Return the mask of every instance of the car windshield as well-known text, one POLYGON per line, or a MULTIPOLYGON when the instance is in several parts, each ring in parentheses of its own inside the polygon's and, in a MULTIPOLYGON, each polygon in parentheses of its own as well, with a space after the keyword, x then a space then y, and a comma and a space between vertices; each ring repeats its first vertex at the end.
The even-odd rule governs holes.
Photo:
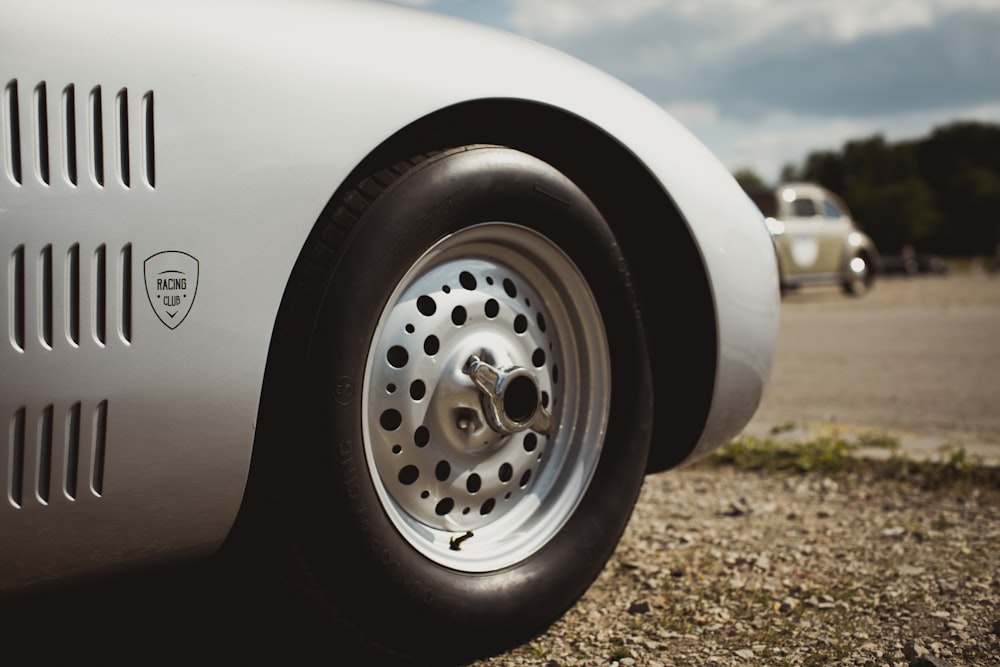
POLYGON ((811 217, 817 214, 815 203, 811 200, 807 199, 797 199, 791 202, 790 201, 792 215, 796 217, 811 217))

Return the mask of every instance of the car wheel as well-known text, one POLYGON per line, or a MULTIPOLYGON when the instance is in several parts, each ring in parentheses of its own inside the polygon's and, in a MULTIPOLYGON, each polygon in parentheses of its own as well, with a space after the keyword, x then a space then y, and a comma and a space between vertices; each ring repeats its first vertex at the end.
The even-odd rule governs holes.
POLYGON ((651 429, 651 381, 639 317, 626 266, 608 224, 582 191, 549 164, 507 147, 473 146, 407 161, 365 179, 330 209, 318 255, 331 258, 319 275, 323 295, 309 345, 310 433, 296 450, 285 483, 295 498, 293 524, 303 567, 337 617, 367 642, 389 653, 417 658, 466 660, 517 645, 545 628, 580 597, 609 559, 628 520, 643 479, 651 429))
POLYGON ((845 294, 852 296, 861 296, 870 291, 874 282, 874 273, 872 269, 871 262, 866 254, 862 253, 853 257, 848 264, 842 284, 842 289, 845 294))

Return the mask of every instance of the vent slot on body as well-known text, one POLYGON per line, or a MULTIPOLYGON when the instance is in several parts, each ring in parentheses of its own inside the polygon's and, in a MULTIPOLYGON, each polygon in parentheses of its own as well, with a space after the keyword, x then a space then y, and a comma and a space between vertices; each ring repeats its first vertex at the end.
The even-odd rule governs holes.
POLYGON ((49 135, 47 89, 44 82, 35 87, 34 95, 35 127, 35 148, 37 176, 42 183, 49 186, 50 180, 49 155, 49 135))
POLYGON ((21 120, 20 103, 17 92, 17 81, 12 81, 3 88, 3 127, 4 153, 7 157, 5 166, 7 173, 11 180, 20 185, 21 181, 21 120))
POLYGON ((0 465, 5 462, 9 467, 5 476, 7 501, 16 508, 22 508, 34 497, 40 505, 48 505, 60 491, 69 500, 78 500, 82 486, 86 486, 92 496, 99 497, 104 494, 104 483, 108 414, 108 400, 102 400, 85 415, 91 423, 89 438, 85 438, 83 424, 85 413, 82 402, 76 402, 63 413, 53 404, 46 405, 36 413, 25 408, 19 409, 12 415, 4 448, 0 465), (81 480, 80 473, 89 473, 89 479, 81 480))
POLYGON ((67 335, 72 345, 79 346, 80 342, 80 300, 81 296, 80 287, 80 244, 74 244, 67 253, 66 268, 66 301, 67 335))
POLYGON ((9 178, 19 185, 22 181, 22 166, 20 132, 19 96, 17 80, 9 82, 4 88, 2 104, 4 140, 6 159, 6 170, 9 178))
POLYGON ((26 409, 19 409, 13 416, 9 431, 10 435, 8 442, 9 454, 3 459, 9 461, 10 469, 7 476, 8 480, 8 498, 14 506, 21 507, 23 500, 23 486, 25 443, 25 429, 26 409))
POLYGON ((93 181, 102 188, 104 184, 104 153, 103 144, 104 140, 103 123, 103 106, 101 89, 99 85, 92 90, 89 97, 91 137, 91 166, 93 181))
POLYGON ((128 89, 122 89, 116 95, 116 122, 118 133, 118 173, 121 183, 128 189, 131 185, 131 174, 129 154, 130 145, 129 134, 128 89))
POLYGON ((52 349, 53 341, 53 268, 52 245, 46 245, 41 252, 38 272, 39 276, 38 285, 39 290, 38 297, 39 329, 42 345, 48 349, 52 349))
POLYGON ((24 246, 18 246, 10 258, 10 265, 8 271, 8 305, 9 336, 12 346, 19 351, 23 351, 25 344, 25 252, 24 246))
POLYGON ((106 246, 102 244, 95 252, 93 259, 93 282, 91 291, 93 298, 93 308, 92 315, 94 339, 103 347, 106 343, 107 291, 107 255, 106 246))
POLYGON ((62 119, 64 131, 63 136, 63 147, 65 158, 64 168, 67 181, 73 186, 77 186, 77 143, 76 120, 76 101, 75 86, 70 84, 63 90, 62 119))
POLYGON ((120 252, 119 259, 118 273, 120 278, 118 282, 119 287, 117 300, 119 317, 118 321, 120 338, 128 345, 132 340, 132 249, 131 244, 127 244, 120 252))
POLYGON ((155 188, 156 181, 155 145, 154 122, 154 98, 152 92, 147 92, 143 97, 142 105, 143 131, 143 138, 145 177, 147 183, 151 188, 155 188))
POLYGON ((95 86, 85 95, 77 96, 77 86, 73 83, 53 92, 45 80, 25 91, 15 78, 4 85, 1 108, 5 170, 9 179, 19 186, 23 184, 25 170, 43 185, 54 185, 60 178, 73 187, 79 186, 79 168, 89 169, 91 182, 99 188, 106 185, 106 168, 113 170, 111 177, 128 190, 133 184, 133 170, 150 189, 156 186, 154 115, 153 93, 149 90, 140 96, 131 96, 127 88, 120 88, 106 104, 102 86, 95 86), (90 166, 80 167, 80 156, 90 166), (105 147, 105 140, 113 141, 112 145, 105 147), (78 121, 84 125, 78 132, 78 121), (78 102, 86 107, 77 109, 78 102), (81 140, 89 145, 79 146, 81 140))

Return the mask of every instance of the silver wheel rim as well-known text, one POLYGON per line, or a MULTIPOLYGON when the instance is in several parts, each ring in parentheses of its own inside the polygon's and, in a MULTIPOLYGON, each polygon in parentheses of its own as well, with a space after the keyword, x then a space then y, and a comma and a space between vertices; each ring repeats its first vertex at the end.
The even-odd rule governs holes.
POLYGON ((506 223, 486 223, 449 235, 430 248, 403 277, 382 311, 366 360, 362 405, 365 453, 379 499, 394 528, 419 552, 440 565, 466 572, 486 572, 513 565, 536 553, 559 532, 584 496, 600 456, 608 416, 611 378, 607 339, 596 301, 575 264, 549 239, 529 229, 506 223), (470 376, 470 361, 481 360, 492 369, 512 369, 503 404, 514 403, 515 385, 537 401, 537 411, 510 409, 511 416, 536 415, 505 429, 489 417, 490 397, 470 376))

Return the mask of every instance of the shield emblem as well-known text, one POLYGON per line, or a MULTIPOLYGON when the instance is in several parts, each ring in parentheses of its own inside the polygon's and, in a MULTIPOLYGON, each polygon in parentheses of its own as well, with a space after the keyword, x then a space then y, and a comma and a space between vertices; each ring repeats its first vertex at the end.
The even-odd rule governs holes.
POLYGON ((197 290, 199 275, 199 263, 197 259, 186 253, 178 251, 164 251, 148 257, 144 263, 144 272, 147 295, 154 312, 163 324, 172 330, 177 328, 184 320, 191 310, 197 290))

